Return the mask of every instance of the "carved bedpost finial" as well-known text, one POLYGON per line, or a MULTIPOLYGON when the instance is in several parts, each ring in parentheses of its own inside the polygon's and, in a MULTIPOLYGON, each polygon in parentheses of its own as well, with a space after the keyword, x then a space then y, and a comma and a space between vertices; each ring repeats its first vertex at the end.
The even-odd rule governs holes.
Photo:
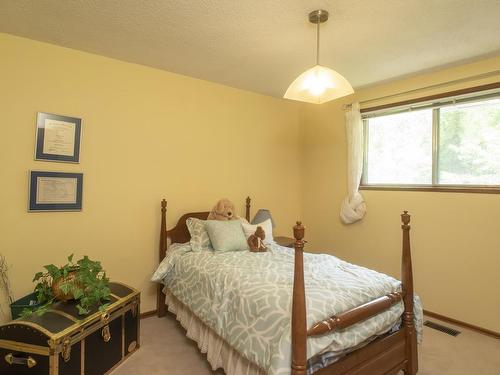
POLYGON ((162 211, 166 210, 167 205, 167 201, 164 199, 162 199, 161 203, 161 207, 162 211))
POLYGON ((407 213, 409 212, 405 210, 401 216, 402 224, 403 222, 402 228, 405 229, 409 229, 410 227, 409 225, 411 216, 407 213))
POLYGON ((250 212, 251 198, 248 196, 247 195, 246 202, 246 208, 245 217, 247 221, 250 221, 250 212))
POLYGON ((303 240, 305 233, 305 228, 300 221, 297 221, 295 226, 293 228, 294 236, 295 240, 294 247, 296 251, 303 251, 304 245, 305 245, 305 241, 303 240))
POLYGON ((294 234, 294 238, 298 241, 302 240, 304 238, 305 232, 305 228, 300 221, 297 221, 295 226, 293 228, 294 234))

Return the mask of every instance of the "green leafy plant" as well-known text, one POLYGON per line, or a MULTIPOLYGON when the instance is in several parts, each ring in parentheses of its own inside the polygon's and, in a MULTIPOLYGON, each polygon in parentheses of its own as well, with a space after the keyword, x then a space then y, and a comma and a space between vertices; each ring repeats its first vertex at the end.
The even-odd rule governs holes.
POLYGON ((109 280, 106 276, 100 262, 91 260, 86 256, 76 262, 73 262, 73 254, 68 257, 68 263, 60 267, 51 264, 44 266, 45 271, 36 273, 32 281, 37 283, 35 287, 35 294, 40 305, 34 310, 25 309, 22 313, 22 317, 28 317, 33 313, 39 315, 43 315, 56 300, 68 300, 73 299, 77 302, 76 307, 80 315, 87 315, 93 307, 97 306, 101 312, 110 304, 105 302, 110 300, 109 280))

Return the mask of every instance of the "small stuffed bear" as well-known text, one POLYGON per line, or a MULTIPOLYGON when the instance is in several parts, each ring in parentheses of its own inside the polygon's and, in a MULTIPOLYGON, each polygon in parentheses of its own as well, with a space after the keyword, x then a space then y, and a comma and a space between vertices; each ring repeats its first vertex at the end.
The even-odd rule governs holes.
POLYGON ((261 226, 258 226, 254 234, 250 235, 247 241, 248 244, 251 252, 265 252, 267 251, 267 247, 265 246, 263 242, 265 238, 265 232, 261 226))
POLYGON ((217 203, 213 208, 208 217, 208 220, 234 220, 239 219, 235 212, 235 206, 230 200, 226 199, 220 199, 217 203))

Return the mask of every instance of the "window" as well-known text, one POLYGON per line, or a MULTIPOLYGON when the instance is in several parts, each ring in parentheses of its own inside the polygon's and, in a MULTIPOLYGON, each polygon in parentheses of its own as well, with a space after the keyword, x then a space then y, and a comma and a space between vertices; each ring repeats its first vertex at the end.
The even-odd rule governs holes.
POLYGON ((478 188, 497 189, 500 193, 500 90, 492 91, 445 98, 438 101, 414 103, 410 106, 386 108, 375 112, 363 112, 365 134, 365 154, 362 187, 411 188, 478 188))
POLYGON ((439 110, 438 181, 443 184, 492 185, 500 185, 500 98, 447 107, 439 110))

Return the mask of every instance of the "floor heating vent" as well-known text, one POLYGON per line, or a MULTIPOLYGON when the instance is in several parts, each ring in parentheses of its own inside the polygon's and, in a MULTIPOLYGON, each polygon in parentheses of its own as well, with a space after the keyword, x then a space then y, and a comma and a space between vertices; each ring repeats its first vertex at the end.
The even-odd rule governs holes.
POLYGON ((426 326, 433 329, 437 330, 455 337, 456 336, 460 334, 461 332, 452 328, 433 322, 429 321, 425 321, 424 324, 426 326))

